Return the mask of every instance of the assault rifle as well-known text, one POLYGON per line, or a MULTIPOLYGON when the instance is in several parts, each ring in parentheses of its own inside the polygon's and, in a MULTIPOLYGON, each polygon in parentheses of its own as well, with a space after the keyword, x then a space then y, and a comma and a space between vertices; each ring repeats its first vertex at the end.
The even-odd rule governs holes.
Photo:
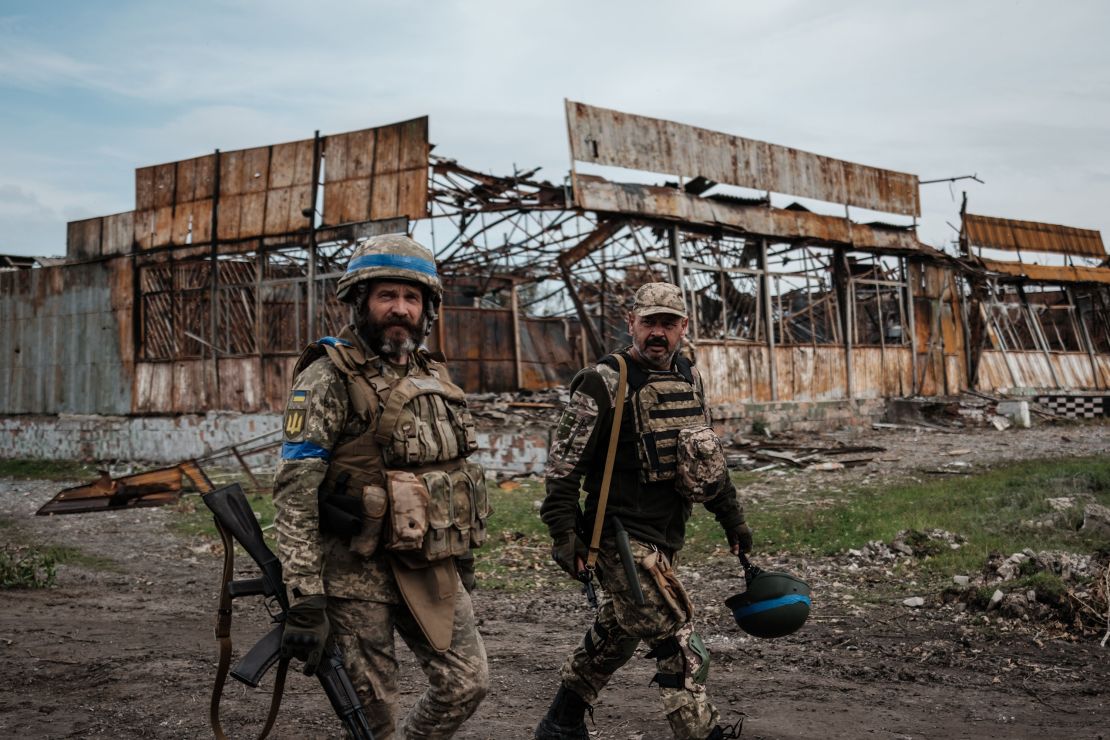
MULTIPOLYGON (((272 727, 280 704, 289 659, 281 659, 281 644, 285 618, 289 605, 280 562, 264 541, 262 532, 240 486, 236 483, 203 494, 203 500, 212 512, 224 546, 225 559, 216 633, 220 646, 220 660, 210 706, 210 719, 217 738, 225 737, 219 722, 219 704, 230 661, 230 628, 233 599, 244 596, 262 595, 276 605, 278 611, 272 614, 275 625, 230 672, 233 677, 252 688, 257 687, 263 676, 275 663, 279 663, 269 715, 259 739, 265 738, 272 727), (234 543, 243 547, 261 570, 261 577, 234 581, 234 543)), ((356 740, 373 740, 373 735, 355 690, 344 668, 338 647, 329 645, 316 674, 334 710, 349 734, 356 740)))

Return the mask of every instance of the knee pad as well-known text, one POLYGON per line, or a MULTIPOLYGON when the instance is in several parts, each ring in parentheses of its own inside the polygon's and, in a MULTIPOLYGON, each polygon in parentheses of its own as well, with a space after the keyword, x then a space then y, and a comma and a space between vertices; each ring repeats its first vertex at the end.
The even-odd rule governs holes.
POLYGON ((681 656, 681 672, 676 671, 670 672, 661 671, 656 673, 651 682, 665 688, 699 690, 707 682, 710 666, 710 655, 700 635, 687 623, 674 635, 657 644, 645 657, 657 660, 660 664, 675 656, 681 656))

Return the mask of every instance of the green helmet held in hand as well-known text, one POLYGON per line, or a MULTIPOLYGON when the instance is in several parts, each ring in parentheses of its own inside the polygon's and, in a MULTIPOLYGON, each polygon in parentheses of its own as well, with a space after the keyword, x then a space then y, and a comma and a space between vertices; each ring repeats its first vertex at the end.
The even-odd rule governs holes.
POLYGON ((811 590, 807 583, 787 573, 765 571, 750 564, 745 556, 741 554, 741 561, 744 565, 747 582, 746 590, 727 599, 725 603, 732 612, 737 624, 747 633, 755 637, 768 638, 782 637, 800 629, 809 616, 811 604, 811 590))

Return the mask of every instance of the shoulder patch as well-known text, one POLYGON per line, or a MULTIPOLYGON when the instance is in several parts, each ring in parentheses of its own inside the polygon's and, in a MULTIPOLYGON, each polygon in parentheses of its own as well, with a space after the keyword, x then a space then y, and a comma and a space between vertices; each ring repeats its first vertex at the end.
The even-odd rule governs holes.
POLYGON ((283 431, 285 440, 295 442, 302 441, 304 437, 306 416, 307 409, 311 395, 311 391, 306 389, 292 389, 283 420, 283 431))

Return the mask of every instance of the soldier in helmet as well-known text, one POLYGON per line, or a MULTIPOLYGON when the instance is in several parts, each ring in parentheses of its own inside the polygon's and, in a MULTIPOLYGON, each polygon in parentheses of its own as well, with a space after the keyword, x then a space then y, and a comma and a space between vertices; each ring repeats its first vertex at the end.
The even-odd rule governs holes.
POLYGON ((732 731, 719 725, 719 714, 705 695, 710 656, 693 626, 693 607, 674 570, 674 558, 684 544, 685 526, 695 502, 703 503, 722 526, 733 554, 751 551, 752 536, 724 464, 723 448, 711 429, 700 375, 679 350, 689 322, 679 287, 665 282, 640 287, 627 323, 633 343, 577 374, 550 448, 546 472, 546 496, 540 512, 553 540, 553 560, 574 578, 593 577, 587 546, 594 532, 621 376, 619 356, 624 365, 626 389, 596 563, 596 574, 606 595, 589 630, 563 665, 556 697, 535 731, 536 739, 589 738, 583 715, 616 670, 631 659, 642 640, 658 667, 652 683, 658 684, 664 713, 676 738, 701 740, 732 737, 732 731), (623 568, 615 536, 622 530, 628 534, 631 574, 623 568), (584 517, 579 512, 580 486, 587 493, 584 517), (639 582, 640 598, 629 575, 639 582))
POLYGON ((450 381, 444 364, 420 347, 441 302, 441 285, 431 251, 404 235, 375 236, 358 247, 338 285, 338 297, 352 306, 355 323, 308 346, 298 361, 283 423, 282 460, 274 483, 277 542, 291 601, 282 643, 282 656, 304 660, 306 673, 314 672, 325 642, 335 640, 378 740, 394 736, 393 706, 398 692, 394 632, 400 634, 428 676, 429 686, 407 715, 401 735, 406 738, 449 738, 474 711, 488 690, 488 665, 469 594, 474 580, 471 548, 483 543, 488 509, 483 470, 466 459, 475 448, 475 430, 461 389, 450 381))

